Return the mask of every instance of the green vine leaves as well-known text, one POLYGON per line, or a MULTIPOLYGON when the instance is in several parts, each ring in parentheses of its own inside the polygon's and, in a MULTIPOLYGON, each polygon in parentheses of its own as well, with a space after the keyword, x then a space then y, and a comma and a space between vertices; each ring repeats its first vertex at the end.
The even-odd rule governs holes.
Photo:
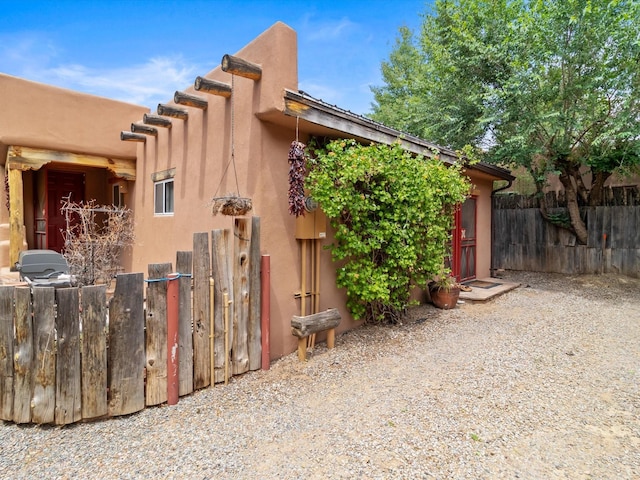
POLYGON ((397 144, 363 146, 352 140, 338 140, 327 144, 323 149, 311 147, 306 187, 328 216, 335 231, 334 242, 329 246, 334 261, 338 262, 337 285, 347 291, 347 305, 355 319, 369 321, 395 321, 398 315, 409 303, 411 287, 416 286, 424 287, 429 279, 440 272, 448 252, 455 208, 469 195, 470 184, 459 166, 446 166, 439 159, 412 155, 397 144))

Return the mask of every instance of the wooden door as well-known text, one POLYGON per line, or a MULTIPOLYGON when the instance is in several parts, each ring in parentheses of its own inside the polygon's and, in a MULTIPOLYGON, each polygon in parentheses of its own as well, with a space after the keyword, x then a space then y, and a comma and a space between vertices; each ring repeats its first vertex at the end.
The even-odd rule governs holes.
POLYGON ((476 223, 476 197, 469 197, 457 211, 455 217, 455 226, 453 238, 453 253, 452 272, 460 282, 476 279, 476 246, 477 242, 476 223))
POLYGON ((85 177, 84 173, 47 170, 47 201, 46 205, 47 209, 46 213, 47 235, 47 248, 55 251, 62 252, 64 245, 64 240, 62 232, 66 229, 66 219, 61 209, 63 199, 69 198, 74 202, 85 201, 85 177))

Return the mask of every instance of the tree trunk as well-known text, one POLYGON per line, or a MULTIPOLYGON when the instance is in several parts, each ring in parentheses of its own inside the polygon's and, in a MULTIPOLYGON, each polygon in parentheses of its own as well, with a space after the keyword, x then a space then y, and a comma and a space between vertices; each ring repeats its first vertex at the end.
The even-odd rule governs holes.
POLYGON ((611 172, 594 172, 593 177, 591 189, 589 195, 588 202, 589 206, 602 206, 604 202, 604 185, 607 179, 611 176, 611 172))
POLYGON ((568 212, 569 213, 571 225, 574 233, 579 244, 583 245, 587 244, 588 235, 586 226, 580 214, 579 206, 577 196, 577 192, 570 177, 566 172, 562 172, 559 177, 560 181, 564 186, 568 212))
POLYGON ((583 180, 579 165, 575 165, 574 163, 565 162, 565 168, 569 178, 573 178, 575 181, 576 193, 576 197, 581 199, 584 205, 588 203, 589 191, 586 187, 583 180))
POLYGON ((547 203, 547 197, 544 192, 544 182, 536 182, 537 193, 539 200, 539 206, 540 212, 544 220, 558 228, 562 228, 569 231, 573 234, 575 233, 571 225, 566 225, 553 218, 549 213, 549 207, 547 203))

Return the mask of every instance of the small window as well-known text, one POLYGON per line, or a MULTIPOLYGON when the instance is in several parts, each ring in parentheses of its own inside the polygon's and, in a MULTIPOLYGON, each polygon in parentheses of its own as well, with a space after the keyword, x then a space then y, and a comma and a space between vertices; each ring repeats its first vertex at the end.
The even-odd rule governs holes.
POLYGON ((174 211, 174 183, 173 178, 155 182, 154 187, 154 213, 157 215, 173 215, 174 211))
POLYGON ((124 193, 122 190, 120 185, 116 184, 114 185, 113 186, 113 205, 116 207, 121 208, 125 206, 124 199, 124 193))

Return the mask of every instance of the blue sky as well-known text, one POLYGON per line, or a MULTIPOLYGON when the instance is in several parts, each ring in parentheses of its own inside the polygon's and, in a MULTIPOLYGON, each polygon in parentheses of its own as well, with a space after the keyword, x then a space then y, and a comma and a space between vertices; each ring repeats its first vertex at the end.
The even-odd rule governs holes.
POLYGON ((56 1, 0 0, 3 20, 0 24, 0 72, 40 82, 146 106, 154 111, 157 103, 171 101, 174 92, 193 84, 194 79, 216 67, 225 53, 233 54, 277 21, 282 21, 298 32, 299 88, 330 103, 359 114, 368 114, 373 97, 369 86, 381 85, 380 64, 388 58, 402 25, 418 31, 429 0, 259 1, 244 0, 174 1, 164 0, 56 1))

